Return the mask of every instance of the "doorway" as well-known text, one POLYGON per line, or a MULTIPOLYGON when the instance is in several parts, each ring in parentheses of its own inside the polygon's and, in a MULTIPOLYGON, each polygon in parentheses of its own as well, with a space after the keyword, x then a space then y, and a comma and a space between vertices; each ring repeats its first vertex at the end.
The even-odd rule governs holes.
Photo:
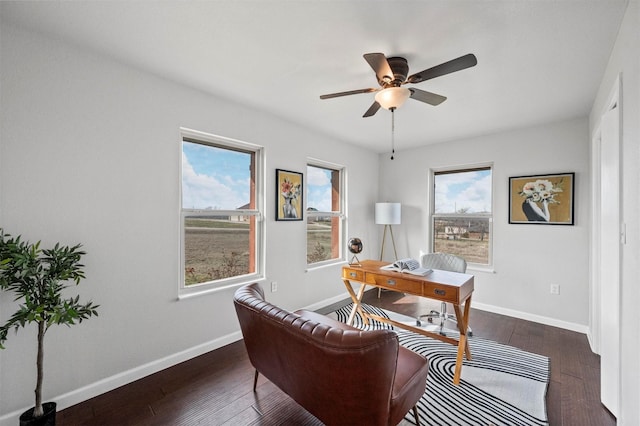
POLYGON ((601 355, 601 401, 614 416, 618 416, 620 371, 620 272, 621 240, 623 236, 621 225, 620 150, 620 127, 619 80, 617 80, 606 110, 602 113, 600 124, 596 131, 592 146, 593 162, 592 170, 594 174, 593 185, 592 264, 591 324, 594 337, 594 350, 601 355))

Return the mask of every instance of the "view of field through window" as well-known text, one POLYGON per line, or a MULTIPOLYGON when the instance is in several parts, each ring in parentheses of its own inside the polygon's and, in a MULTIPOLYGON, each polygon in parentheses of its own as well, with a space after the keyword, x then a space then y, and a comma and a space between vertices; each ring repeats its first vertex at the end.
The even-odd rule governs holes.
POLYGON ((464 258, 469 263, 488 264, 489 254, 489 218, 486 219, 469 219, 465 221, 464 219, 440 219, 435 221, 434 252, 443 252, 457 255, 464 258), (457 229, 464 229, 464 231, 458 235, 448 234, 446 230, 457 229))
POLYGON ((332 250, 331 249, 333 243, 332 238, 332 231, 330 221, 325 221, 308 218, 307 227, 307 264, 315 263, 331 259, 332 250))
POLYGON ((481 169, 438 172, 434 173, 434 202, 433 227, 433 251, 454 254, 464 258, 469 263, 490 264, 491 212, 491 169, 487 167, 481 169))
POLYGON ((340 254, 340 224, 341 218, 334 215, 340 213, 340 171, 312 165, 307 165, 307 263, 311 264, 338 258, 340 254))
POLYGON ((190 217, 185 219, 185 285, 189 285, 217 280, 250 273, 249 250, 250 243, 249 236, 249 223, 243 223, 232 221, 225 217, 209 218, 190 217))
POLYGON ((255 198, 252 171, 255 167, 255 153, 187 141, 183 141, 182 205, 183 209, 184 243, 184 281, 186 286, 239 276, 255 272, 255 237, 256 217, 254 213, 246 211, 255 210, 255 198))
MULTIPOLYGON (((183 246, 185 287, 254 273, 256 269, 256 228, 261 223, 257 219, 260 215, 255 206, 255 153, 232 147, 213 145, 185 139, 182 145, 182 204, 184 237, 183 246)), ((308 166, 306 180, 307 220, 307 261, 311 263, 337 258, 340 252, 340 218, 330 214, 340 211, 339 191, 340 171, 321 167, 308 166)), ((268 189, 267 197, 275 198, 272 190, 268 189)))

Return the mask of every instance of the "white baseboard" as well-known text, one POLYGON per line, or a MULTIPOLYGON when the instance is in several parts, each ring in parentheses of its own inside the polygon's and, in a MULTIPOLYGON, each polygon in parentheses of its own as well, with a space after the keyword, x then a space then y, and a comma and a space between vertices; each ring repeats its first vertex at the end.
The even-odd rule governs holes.
POLYGON ((560 320, 553 318, 543 316, 529 313, 506 308, 480 303, 474 301, 471 306, 475 309, 481 310, 517 318, 542 324, 556 327, 589 335, 589 329, 587 325, 579 324, 560 320))
POLYGON ((590 347, 591 351, 596 354, 600 355, 599 349, 596 344, 596 342, 594 336, 591 331, 590 329, 588 333, 587 331, 587 337, 590 347))
MULTIPOLYGON (((115 375, 67 393, 48 399, 57 403, 57 410, 59 411, 107 392, 157 372, 242 339, 241 331, 238 331, 183 351, 115 375)), ((0 416, 0 426, 14 426, 19 423, 19 416, 31 406, 0 416)), ((331 304, 349 298, 348 292, 316 303, 303 308, 310 310, 316 310, 331 304)))
POLYGON ((301 308, 302 309, 313 311, 323 308, 346 299, 350 299, 350 295, 346 292, 345 292, 337 296, 332 297, 316 303, 314 303, 305 307, 301 308))
MULTIPOLYGON (((590 331, 588 325, 579 324, 560 320, 553 318, 543 316, 515 310, 487 304, 480 303, 473 301, 472 308, 499 314, 521 319, 556 327, 585 334, 590 338, 590 331)), ((334 303, 351 298, 347 292, 339 295, 308 306, 303 309, 314 310, 320 309, 334 303)))
MULTIPOLYGON (((490 312, 539 323, 585 334, 590 338, 590 331, 588 325, 579 324, 560 320, 553 318, 543 316, 520 311, 487 304, 479 303, 474 301, 471 306, 476 309, 490 312)), ((317 310, 325 307, 331 304, 350 298, 349 294, 345 292, 339 295, 305 307, 302 309, 313 310, 317 310)))
MULTIPOLYGON (((57 402, 57 410, 60 411, 66 408, 122 386, 177 364, 188 360, 242 339, 242 333, 238 331, 219 338, 171 355, 163 358, 101 380, 86 386, 58 396, 49 400, 57 402)), ((4 415, 0 418, 0 426, 14 426, 19 423, 19 416, 25 411, 32 407, 24 407, 23 409, 4 415)))
MULTIPOLYGON (((240 330, 230 334, 183 351, 115 375, 51 399, 57 402, 57 409, 61 410, 142 378, 157 372, 242 339, 240 330)), ((472 308, 557 327, 589 335, 588 326, 559 320, 551 318, 496 306, 474 302, 472 308)), ((326 306, 350 298, 347 292, 304 307, 309 310, 316 310, 326 306)), ((15 426, 21 413, 31 407, 24 407, 23 409, 4 415, 0 418, 0 426, 15 426)))

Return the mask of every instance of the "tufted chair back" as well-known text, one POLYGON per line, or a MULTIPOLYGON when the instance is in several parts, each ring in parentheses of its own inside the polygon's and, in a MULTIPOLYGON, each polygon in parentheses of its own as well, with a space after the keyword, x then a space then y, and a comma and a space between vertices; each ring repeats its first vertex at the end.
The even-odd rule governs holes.
POLYGON ((467 263, 463 258, 450 254, 437 252, 439 253, 430 253, 422 255, 420 261, 422 267, 462 273, 466 273, 467 263))

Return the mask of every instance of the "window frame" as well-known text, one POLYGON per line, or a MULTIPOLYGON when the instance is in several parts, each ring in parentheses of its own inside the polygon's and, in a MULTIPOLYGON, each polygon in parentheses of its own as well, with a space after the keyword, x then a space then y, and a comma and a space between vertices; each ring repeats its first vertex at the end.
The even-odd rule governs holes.
POLYGON ((428 240, 429 252, 435 252, 435 223, 438 218, 488 219, 489 229, 488 255, 487 264, 467 261, 468 269, 484 271, 493 271, 493 246, 494 236, 493 231, 495 179, 494 178, 494 165, 491 163, 482 163, 434 168, 430 169, 429 174, 429 189, 430 193, 429 200, 430 205, 429 210, 429 218, 428 240), (491 213, 462 214, 448 213, 435 213, 435 177, 439 174, 451 174, 483 170, 491 170, 491 213))
MULTIPOLYGON (((306 163, 307 167, 306 180, 309 176, 308 169, 309 166, 338 172, 338 186, 339 193, 337 198, 339 203, 339 210, 335 211, 308 211, 308 205, 305 208, 306 223, 307 229, 305 232, 305 252, 308 256, 308 226, 310 218, 321 217, 329 217, 338 224, 338 230, 334 232, 332 224, 332 233, 335 232, 337 241, 332 247, 332 253, 337 250, 337 255, 329 259, 312 263, 306 263, 308 269, 313 269, 346 261, 346 252, 343 246, 346 244, 346 205, 347 201, 346 192, 346 166, 314 158, 308 157, 306 163)), ((307 193, 304 195, 308 203, 309 199, 309 185, 307 181, 305 186, 307 193)))
POLYGON ((178 293, 180 298, 236 287, 253 282, 264 279, 265 230, 264 222, 265 212, 265 193, 264 150, 262 146, 238 140, 186 128, 180 128, 179 159, 179 228, 180 232, 179 245, 179 253, 180 261, 178 293), (252 154, 254 166, 253 178, 252 182, 255 200, 255 209, 208 210, 183 208, 183 168, 182 164, 183 146, 184 141, 213 147, 252 154), (239 215, 254 217, 255 229, 249 233, 253 235, 253 243, 249 240, 253 247, 253 255, 250 259, 254 266, 254 272, 206 282, 188 285, 185 284, 185 219, 194 215, 201 216, 214 216, 239 215))

